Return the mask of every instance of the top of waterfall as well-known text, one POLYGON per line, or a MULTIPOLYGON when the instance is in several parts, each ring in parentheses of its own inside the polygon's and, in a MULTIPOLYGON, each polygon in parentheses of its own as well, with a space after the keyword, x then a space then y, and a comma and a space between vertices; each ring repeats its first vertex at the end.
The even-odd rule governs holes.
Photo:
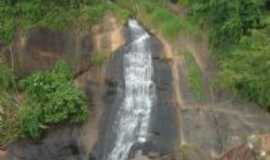
POLYGON ((142 29, 138 22, 134 19, 129 19, 128 23, 129 27, 134 28, 142 29))
POLYGON ((136 34, 135 34, 136 36, 134 37, 136 37, 134 41, 132 42, 135 43, 139 43, 150 37, 150 35, 145 31, 143 27, 141 27, 137 20, 133 19, 129 19, 128 24, 131 29, 135 30, 136 34))

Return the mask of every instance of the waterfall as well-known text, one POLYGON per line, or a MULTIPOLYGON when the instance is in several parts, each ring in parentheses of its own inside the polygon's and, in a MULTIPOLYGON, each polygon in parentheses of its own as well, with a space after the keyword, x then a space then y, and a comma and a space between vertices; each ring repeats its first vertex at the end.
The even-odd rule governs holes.
POLYGON ((152 56, 151 50, 149 44, 150 39, 150 35, 139 25, 137 21, 131 19, 128 24, 130 31, 132 41, 129 45, 129 50, 125 53, 123 63, 124 70, 125 92, 125 96, 116 117, 117 117, 114 123, 114 130, 116 130, 116 135, 114 145, 112 150, 105 159, 107 160, 127 160, 129 152, 132 146, 137 143, 143 143, 147 141, 149 129, 150 118, 154 100, 156 96, 155 85, 152 79, 153 75, 152 56))

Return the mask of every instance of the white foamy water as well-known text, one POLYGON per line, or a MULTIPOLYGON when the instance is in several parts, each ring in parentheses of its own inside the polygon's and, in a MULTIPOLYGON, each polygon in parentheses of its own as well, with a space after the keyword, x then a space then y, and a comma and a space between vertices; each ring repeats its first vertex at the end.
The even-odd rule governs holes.
POLYGON ((150 47, 148 43, 150 37, 148 33, 134 20, 129 20, 129 26, 132 40, 129 51, 124 55, 124 69, 125 91, 125 96, 119 110, 117 114, 117 120, 115 121, 114 128, 116 131, 116 136, 114 146, 112 150, 106 159, 109 160, 127 160, 129 152, 132 146, 136 143, 142 143, 147 141, 148 135, 150 118, 154 100, 156 95, 154 82, 152 80, 153 72, 152 55, 150 47))

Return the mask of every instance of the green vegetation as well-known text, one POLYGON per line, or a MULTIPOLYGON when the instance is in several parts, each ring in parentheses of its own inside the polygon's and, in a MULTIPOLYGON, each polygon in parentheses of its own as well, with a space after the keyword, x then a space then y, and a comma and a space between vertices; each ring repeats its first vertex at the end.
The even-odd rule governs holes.
POLYGON ((203 82, 202 75, 201 71, 199 67, 195 61, 192 55, 192 53, 188 52, 186 52, 184 56, 185 60, 185 62, 187 69, 188 82, 190 89, 191 87, 192 93, 193 95, 196 100, 202 100, 203 98, 203 82))
POLYGON ((260 27, 261 23, 261 12, 260 7, 262 3, 262 0, 233 0, 229 1, 223 0, 185 0, 184 3, 189 4, 191 10, 191 14, 196 18, 200 20, 200 23, 205 23, 209 26, 209 31, 210 43, 212 47, 219 48, 221 47, 224 48, 234 44, 238 43, 241 37, 241 36, 249 34, 250 30, 254 28, 260 27))
POLYGON ((268 36, 270 32, 266 33, 262 32, 263 31, 253 30, 250 36, 246 36, 242 37, 238 47, 234 48, 231 52, 231 56, 225 57, 225 59, 221 61, 221 70, 219 74, 219 81, 223 87, 230 87, 237 92, 246 97, 250 100, 270 109, 270 89, 270 53, 269 55, 270 48, 270 39, 268 36))
MULTIPOLYGON (((157 6, 150 9, 145 9, 146 13, 143 15, 141 16, 148 16, 148 17, 150 21, 148 22, 152 27, 156 26, 157 26, 161 33, 166 37, 170 39, 176 38, 176 37, 182 28, 183 28, 181 20, 176 16, 171 13, 167 10, 158 6, 157 6)), ((143 11, 139 11, 139 13, 143 13, 143 11)), ((146 5, 145 5, 146 7, 148 6, 146 5)))
POLYGON ((89 1, 81 0, 45 0, 47 1, 41 0, 2 0, 0 3, 0 40, 7 43, 11 41, 17 29, 21 30, 36 27, 48 27, 52 29, 59 30, 63 30, 74 25, 83 29, 87 29, 91 27, 91 25, 95 24, 102 20, 102 18, 107 11, 113 12, 122 21, 126 20, 130 13, 119 7, 113 3, 109 1, 103 0, 93 0, 89 1))
POLYGON ((4 145, 17 138, 24 137, 39 138, 45 129, 54 124, 65 123, 78 123, 84 121, 87 117, 87 108, 86 99, 81 91, 73 86, 71 69, 63 62, 58 62, 51 71, 35 73, 27 78, 20 81, 20 87, 23 92, 23 102, 18 103, 16 99, 11 97, 16 97, 16 94, 7 93, 7 92, 2 93, 0 101, 0 105, 3 110, 1 113, 0 138, 0 145, 4 145))
POLYGON ((269 51, 269 42, 270 26, 269 15, 266 4, 264 0, 235 0, 231 1, 219 0, 182 0, 181 3, 190 7, 191 16, 196 19, 203 26, 207 26, 209 33, 209 39, 212 50, 220 65, 220 70, 218 78, 219 86, 223 87, 230 88, 244 97, 265 107, 270 110, 270 94, 269 89, 270 85, 269 60, 270 62, 269 51))
POLYGON ((159 32, 166 38, 170 40, 174 40, 178 36, 180 32, 186 31, 191 32, 189 33, 194 32, 194 26, 191 22, 186 20, 182 17, 180 17, 174 14, 170 11, 168 9, 166 6, 166 0, 158 0, 156 1, 152 0, 144 1, 146 0, 127 1, 121 0, 117 0, 116 3, 120 6, 127 8, 145 25, 149 28, 154 29, 159 32), (130 4, 132 1, 132 5, 130 4))
POLYGON ((19 120, 23 129, 24 134, 31 137, 38 137, 46 124, 55 124, 63 122, 80 122, 86 119, 87 115, 87 109, 84 96, 80 91, 72 85, 72 77, 71 72, 67 65, 63 62, 59 62, 52 71, 48 72, 36 73, 22 81, 21 84, 26 94, 25 100, 23 105, 19 111, 19 120))

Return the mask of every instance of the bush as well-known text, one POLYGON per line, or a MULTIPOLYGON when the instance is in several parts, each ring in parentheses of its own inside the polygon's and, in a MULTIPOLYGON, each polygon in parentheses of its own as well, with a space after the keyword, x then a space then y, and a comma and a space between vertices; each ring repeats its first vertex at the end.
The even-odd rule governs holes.
POLYGON ((230 56, 226 57, 221 62, 221 70, 219 74, 219 81, 221 86, 225 87, 229 87, 240 93, 242 95, 250 100, 255 102, 269 109, 270 109, 270 89, 269 91, 270 85, 270 53, 269 55, 270 45, 269 47, 270 40, 267 33, 265 33, 262 31, 258 31, 254 30, 251 36, 246 36, 241 38, 240 45, 236 48, 234 48, 230 56))
POLYGON ((260 7, 262 4, 262 0, 234 0, 230 1, 224 0, 183 0, 190 5, 192 10, 191 14, 200 19, 202 19, 202 22, 207 22, 210 27, 210 41, 212 46, 216 48, 220 47, 225 48, 233 44, 237 44, 241 38, 242 35, 247 35, 251 29, 258 27, 261 23, 261 12, 260 7))
POLYGON ((269 55, 269 45, 270 39, 266 36, 270 34, 269 23, 269 15, 263 17, 262 15, 264 7, 262 7, 264 0, 234 0, 230 1, 224 0, 181 0, 183 4, 190 6, 191 10, 191 15, 204 24, 209 27, 209 38, 212 49, 217 53, 223 53, 225 54, 214 55, 218 58, 220 65, 219 78, 218 82, 221 87, 229 87, 247 99, 267 108, 270 109, 270 101, 269 94, 270 80, 269 63, 270 59, 269 55))
POLYGON ((21 81, 21 85, 26 94, 24 104, 19 111, 19 117, 24 134, 34 138, 39 136, 43 129, 45 125, 55 124, 59 123, 68 122, 74 123, 81 122, 86 119, 87 115, 87 107, 84 95, 82 94, 80 90, 74 87, 72 83, 72 77, 71 72, 67 65, 63 62, 59 62, 52 71, 48 72, 44 72, 36 73, 25 79, 21 81))

